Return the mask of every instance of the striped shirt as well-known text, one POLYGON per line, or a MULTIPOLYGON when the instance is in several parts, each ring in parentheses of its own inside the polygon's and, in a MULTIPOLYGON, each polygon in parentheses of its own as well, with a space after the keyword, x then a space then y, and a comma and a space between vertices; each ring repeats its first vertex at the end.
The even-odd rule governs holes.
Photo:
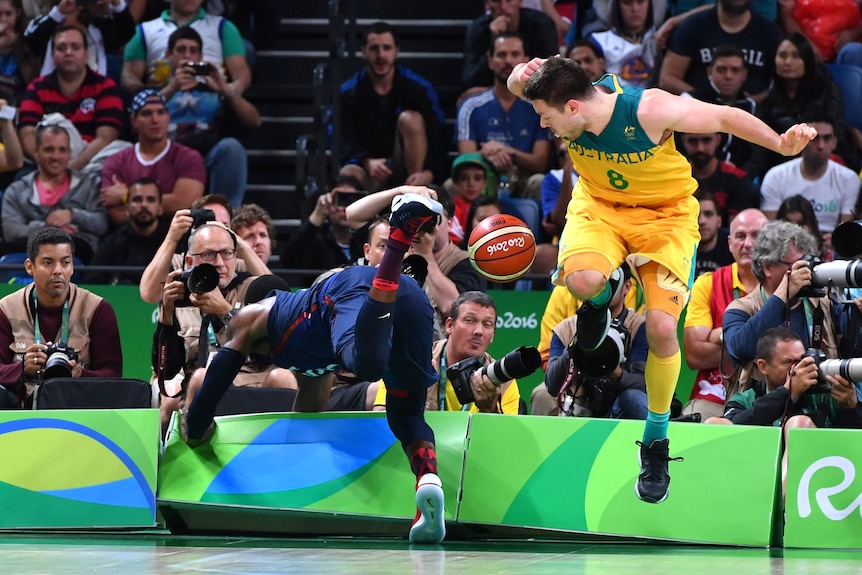
POLYGON ((107 126, 115 128, 122 137, 125 112, 119 90, 113 80, 87 69, 86 76, 82 84, 70 98, 61 93, 56 71, 32 81, 23 95, 19 111, 19 127, 36 126, 46 114, 60 113, 73 123, 86 143, 95 139, 97 128, 107 126))

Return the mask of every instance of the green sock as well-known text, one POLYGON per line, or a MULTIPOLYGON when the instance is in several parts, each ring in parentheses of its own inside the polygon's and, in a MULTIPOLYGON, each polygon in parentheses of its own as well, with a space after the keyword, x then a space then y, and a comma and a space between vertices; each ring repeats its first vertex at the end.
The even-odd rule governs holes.
POLYGON ((588 300, 597 306, 602 306, 608 303, 612 296, 610 282, 608 281, 601 292, 600 292, 588 300))

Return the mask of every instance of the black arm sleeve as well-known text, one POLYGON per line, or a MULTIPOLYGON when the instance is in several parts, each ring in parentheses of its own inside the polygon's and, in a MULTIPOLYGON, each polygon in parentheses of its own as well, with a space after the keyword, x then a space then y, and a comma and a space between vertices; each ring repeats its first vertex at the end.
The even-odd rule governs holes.
POLYGON ((54 31, 60 25, 47 14, 33 20, 26 29, 23 37, 26 44, 30 50, 38 59, 40 62, 45 58, 48 43, 52 38, 54 31))
POLYGON ((545 373, 544 382, 550 395, 557 397, 564 381, 569 367, 569 353, 567 348, 561 355, 549 358, 548 364, 545 373))
POLYGON ((464 62, 462 72, 462 84, 464 89, 476 86, 492 86, 494 79, 488 65, 486 56, 490 39, 490 19, 487 15, 469 23, 466 33, 465 39, 464 62))
POLYGON ((95 18, 92 24, 101 31, 104 39, 105 51, 108 53, 114 53, 122 49, 135 33, 135 23, 129 11, 128 7, 122 11, 115 14, 111 17, 95 18))
POLYGON ((742 406, 734 402, 728 402, 724 416, 735 424, 744 424, 751 425, 772 426, 774 422, 783 416, 786 403, 789 398, 789 391, 784 387, 780 387, 756 399, 750 409, 746 409, 742 406))

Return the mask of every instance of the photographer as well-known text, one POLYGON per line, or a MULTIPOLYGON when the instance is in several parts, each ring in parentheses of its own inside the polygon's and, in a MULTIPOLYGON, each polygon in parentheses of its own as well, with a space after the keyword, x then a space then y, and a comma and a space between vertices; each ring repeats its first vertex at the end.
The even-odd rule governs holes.
MULTIPOLYGON (((560 404, 568 403, 566 415, 636 419, 645 420, 647 415, 647 401, 644 370, 648 349, 643 317, 634 310, 625 307, 625 299, 632 286, 630 268, 624 263, 621 267, 624 279, 622 288, 610 302, 610 310, 616 330, 620 334, 624 347, 618 363, 608 373, 601 375, 586 375, 583 371, 596 370, 597 366, 585 365, 588 355, 581 360, 582 366, 570 359, 575 349, 577 316, 569 317, 554 328, 551 342, 550 355, 544 381, 532 394, 549 393, 556 398, 562 393, 568 397, 561 397, 557 410, 540 415, 558 415, 560 404)), ((589 353, 598 353, 606 348, 602 345, 598 350, 589 353)))
POLYGON ((822 374, 815 360, 806 349, 799 335, 790 328, 776 327, 765 331, 758 341, 756 365, 763 379, 744 391, 735 393, 727 402, 724 418, 708 418, 705 423, 783 426, 785 448, 782 457, 782 492, 786 494, 787 452, 789 447, 787 428, 837 428, 862 429, 862 405, 858 401, 859 385, 837 375, 822 374))
POLYGON ((72 283, 74 248, 73 239, 59 228, 46 227, 32 233, 28 242, 25 269, 34 279, 32 283, 0 300, 0 384, 8 393, 0 393, 0 407, 31 407, 34 385, 43 379, 47 363, 62 362, 65 354, 71 377, 122 377, 122 353, 117 322, 113 308, 106 300, 72 283), (64 348, 64 351, 49 355, 49 348, 64 348), (4 397, 13 404, 3 405, 4 397))
POLYGON ((723 323, 723 337, 728 354, 738 366, 738 371, 728 383, 728 398, 741 386, 744 390, 749 378, 760 379, 760 374, 754 368, 758 339, 769 327, 788 326, 801 338, 804 349, 813 348, 823 351, 826 358, 838 358, 837 344, 839 339, 837 311, 828 297, 811 297, 812 272, 810 262, 804 257, 817 255, 818 251, 817 241, 805 230, 794 224, 782 221, 769 223, 759 233, 752 252, 752 271, 759 282, 758 286, 747 295, 730 303, 725 313, 723 323))
MULTIPOLYGON (((217 286, 204 293, 190 293, 191 278, 182 280, 180 271, 171 271, 163 288, 159 318, 153 341, 153 369, 157 377, 167 381, 181 372, 180 382, 182 391, 200 386, 212 355, 229 339, 226 327, 245 299, 246 290, 254 278, 249 272, 236 272, 238 241, 234 233, 220 222, 208 221, 193 229, 189 238, 185 264, 192 272, 204 263, 213 266, 218 275, 217 286), (161 355, 165 355, 164 365, 160 365, 161 355)), ((267 360, 250 355, 233 385, 252 385, 274 387, 295 387, 295 380, 288 370, 279 370, 270 377, 272 366, 267 360)), ((172 412, 180 407, 180 398, 163 397, 161 403, 162 428, 166 428, 172 412)), ((177 390, 173 388, 168 393, 173 394, 177 390)))
POLYGON ((841 376, 824 374, 822 379, 828 385, 819 384, 818 366, 813 357, 807 354, 801 339, 796 333, 785 327, 776 327, 767 330, 758 340, 756 366, 764 380, 753 384, 751 388, 734 394, 727 403, 723 420, 711 417, 706 423, 727 423, 768 426, 785 425, 792 427, 813 427, 862 428, 862 407, 857 398, 856 385, 841 376))
MULTIPOLYGON (((186 261, 182 254, 186 251, 186 241, 191 230, 205 222, 215 220, 229 228, 232 216, 229 201, 222 196, 207 195, 200 198, 191 205, 191 209, 183 209, 176 212, 173 217, 167 235, 143 273, 139 287, 141 297, 145 302, 154 303, 161 301, 162 291, 166 276, 171 269, 185 270, 186 261)), ((248 271, 255 276, 272 274, 265 262, 262 262, 247 242, 236 236, 237 243, 236 264, 236 272, 248 271)))
MULTIPOLYGON (((438 382, 428 388, 425 409, 429 411, 455 411, 468 410, 472 413, 482 412, 489 413, 515 414, 524 413, 517 382, 513 379, 497 387, 477 369, 469 377, 469 383, 476 401, 466 407, 459 402, 452 384, 446 376, 447 368, 465 359, 479 357, 486 367, 495 360, 486 352, 493 340, 497 318, 497 311, 493 299, 487 294, 475 290, 461 293, 453 302, 446 323, 447 338, 434 343, 432 351, 432 363, 439 375, 438 382)), ((375 404, 375 410, 385 409, 385 388, 381 386, 375 404)))
POLYGON ((281 263, 285 268, 306 269, 330 269, 347 265, 362 256, 362 238, 354 237, 346 215, 346 207, 356 199, 365 195, 360 182, 352 176, 341 175, 336 178, 330 192, 320 194, 311 213, 302 223, 298 231, 292 233, 281 255, 281 263))

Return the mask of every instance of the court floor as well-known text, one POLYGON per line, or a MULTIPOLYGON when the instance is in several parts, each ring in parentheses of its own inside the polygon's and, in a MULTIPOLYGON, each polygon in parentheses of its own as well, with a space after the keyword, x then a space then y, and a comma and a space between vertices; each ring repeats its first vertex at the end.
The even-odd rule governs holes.
POLYGON ((187 537, 147 534, 93 535, 0 534, 0 573, 54 575, 93 573, 150 575, 175 573, 236 574, 352 574, 356 573, 434 575, 466 573, 471 575, 525 573, 530 575, 561 574, 607 575, 686 573, 697 575, 757 575, 862 573, 862 552, 717 548, 652 544, 605 544, 565 542, 501 541, 447 542, 439 546, 413 546, 399 539, 357 539, 353 538, 285 539, 229 537, 187 537))

